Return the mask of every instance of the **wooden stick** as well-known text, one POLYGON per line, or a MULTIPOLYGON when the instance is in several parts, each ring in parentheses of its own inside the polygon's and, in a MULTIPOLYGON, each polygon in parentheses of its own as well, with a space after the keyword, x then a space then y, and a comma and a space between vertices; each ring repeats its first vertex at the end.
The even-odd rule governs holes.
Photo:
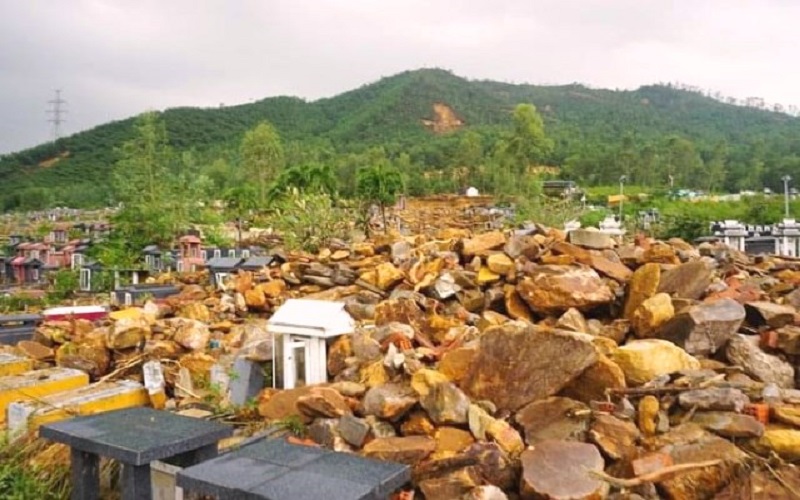
POLYGON ((694 469, 710 467, 718 465, 723 462, 722 459, 702 462, 681 464, 671 466, 630 479, 617 478, 609 475, 601 471, 589 470, 588 473, 598 479, 618 487, 625 488, 632 488, 647 483, 651 483, 658 482, 665 479, 670 475, 694 469))

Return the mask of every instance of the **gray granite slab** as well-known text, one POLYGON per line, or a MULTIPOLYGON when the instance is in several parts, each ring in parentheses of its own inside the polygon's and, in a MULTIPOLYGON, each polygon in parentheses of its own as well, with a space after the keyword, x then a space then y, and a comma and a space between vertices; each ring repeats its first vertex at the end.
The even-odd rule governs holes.
POLYGON ((107 412, 43 425, 39 431, 41 437, 65 444, 75 449, 104 456, 134 465, 144 465, 156 460, 161 460, 217 443, 221 439, 231 436, 233 432, 232 427, 214 422, 177 415, 164 411, 141 407, 107 412))
POLYGON ((406 465, 364 458, 353 454, 339 453, 315 447, 290 444, 283 439, 270 439, 253 443, 216 458, 179 471, 177 475, 177 485, 188 491, 212 495, 221 500, 231 499, 288 500, 316 500, 324 498, 335 498, 339 500, 384 499, 410 480, 410 468, 406 465))

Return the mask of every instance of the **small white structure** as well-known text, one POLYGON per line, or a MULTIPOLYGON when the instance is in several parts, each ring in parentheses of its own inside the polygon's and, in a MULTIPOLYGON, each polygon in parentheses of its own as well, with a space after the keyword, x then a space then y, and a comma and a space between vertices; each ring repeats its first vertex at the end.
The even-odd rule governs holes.
POLYGON ((599 228, 601 232, 614 236, 621 236, 625 234, 625 231, 621 223, 616 216, 612 215, 607 215, 599 224, 599 228))
POLYGON ((775 254, 790 257, 796 257, 800 255, 800 224, 794 219, 785 219, 774 227, 773 234, 775 237, 775 254))
POLYGON ((298 386, 315 384, 327 382, 327 365, 326 340, 353 333, 356 325, 354 319, 344 310, 345 304, 341 302, 303 299, 288 299, 267 322, 268 329, 273 335, 273 371, 272 375, 273 387, 287 389, 298 386))
POLYGON ((469 187, 466 191, 466 196, 469 197, 475 197, 479 196, 479 191, 477 188, 473 187, 469 187))
POLYGON ((724 220, 719 223, 718 228, 719 234, 722 238, 722 241, 725 245, 743 252, 745 251, 745 240, 749 235, 748 227, 736 220, 724 220))

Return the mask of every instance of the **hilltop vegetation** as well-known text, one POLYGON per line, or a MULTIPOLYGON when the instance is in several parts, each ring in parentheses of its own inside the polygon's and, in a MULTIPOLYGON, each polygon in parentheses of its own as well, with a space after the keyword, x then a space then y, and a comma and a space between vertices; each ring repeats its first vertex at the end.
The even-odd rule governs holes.
MULTIPOLYGON (((508 161, 507 134, 516 104, 533 103, 543 118, 547 135, 554 143, 537 162, 562 167, 561 175, 591 185, 615 183, 620 175, 627 175, 630 183, 666 186, 671 175, 675 186, 714 190, 759 189, 764 186, 780 190, 780 177, 786 173, 800 179, 800 120, 785 114, 729 105, 693 92, 662 86, 647 86, 634 91, 596 90, 577 85, 547 87, 466 80, 443 70, 421 70, 402 73, 328 99, 309 102, 293 97, 273 97, 250 104, 213 109, 177 108, 161 113, 171 148, 188 156, 170 168, 192 165, 187 174, 206 176, 209 193, 221 195, 249 178, 243 169, 240 144, 247 131, 266 121, 276 128, 283 144, 282 168, 324 164, 338 180, 337 191, 347 197, 355 194, 357 169, 388 161, 403 173, 407 192, 414 194, 461 189, 471 184, 485 190, 499 191, 519 181, 498 178, 498 166, 508 161), (439 102, 457 121, 436 128, 442 117, 433 110, 439 102)), ((1 158, 0 210, 34 209, 55 205, 82 207, 101 206, 116 201, 110 187, 112 169, 120 157, 119 148, 134 137, 133 118, 108 124, 1 158)))

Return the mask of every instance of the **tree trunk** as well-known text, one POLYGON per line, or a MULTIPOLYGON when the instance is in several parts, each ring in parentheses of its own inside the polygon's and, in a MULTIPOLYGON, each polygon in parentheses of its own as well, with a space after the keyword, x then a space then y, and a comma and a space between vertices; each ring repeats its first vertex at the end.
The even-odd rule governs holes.
POLYGON ((381 214, 383 222, 384 230, 384 234, 388 234, 388 229, 385 211, 385 207, 383 203, 381 203, 380 206, 381 214))

